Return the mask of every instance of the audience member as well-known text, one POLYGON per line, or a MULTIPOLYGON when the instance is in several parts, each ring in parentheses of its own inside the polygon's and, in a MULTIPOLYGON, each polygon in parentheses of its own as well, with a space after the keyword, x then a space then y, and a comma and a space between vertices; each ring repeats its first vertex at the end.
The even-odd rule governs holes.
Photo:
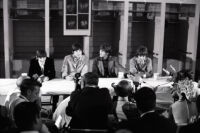
POLYGON ((70 55, 65 56, 63 63, 61 73, 62 71, 62 78, 69 80, 75 79, 74 78, 76 73, 80 73, 82 77, 87 71, 88 73, 88 59, 83 53, 82 47, 78 43, 74 43, 72 46, 72 54, 70 55))
POLYGON ((22 83, 23 80, 26 79, 30 79, 30 77, 29 76, 25 76, 21 75, 22 76, 19 76, 16 82, 17 87, 10 91, 7 95, 5 101, 5 106, 7 110, 8 111, 10 107, 10 104, 16 99, 17 99, 20 94, 20 87, 22 83))
POLYGON ((36 57, 32 59, 31 58, 30 64, 29 71, 28 75, 35 80, 36 80, 42 83, 43 81, 47 81, 51 79, 55 78, 55 70, 54 63, 53 59, 50 58, 46 56, 46 54, 44 50, 37 50, 36 53, 36 57))
POLYGON ((182 70, 178 72, 173 86, 173 94, 172 94, 175 100, 175 101, 171 106, 169 110, 169 118, 175 121, 176 124, 180 126, 185 125, 186 125, 191 122, 193 122, 194 118, 196 118, 197 114, 197 109, 196 104, 195 104, 198 93, 197 89, 195 89, 195 86, 192 79, 192 75, 191 75, 189 70, 182 70))
POLYGON ((124 120, 133 119, 137 119, 139 116, 138 109, 137 111, 135 103, 131 102, 131 101, 133 98, 133 87, 132 87, 130 82, 126 80, 121 80, 117 85, 113 85, 116 95, 113 99, 114 102, 113 107, 114 110, 113 110, 116 117, 119 122, 124 120))
POLYGON ((98 77, 95 73, 89 72, 84 75, 82 79, 83 89, 81 90, 77 90, 72 93, 70 98, 71 98, 66 109, 66 111, 67 115, 72 116, 72 119, 70 123, 70 127, 73 128, 83 128, 98 129, 102 129, 107 128, 107 125, 108 115, 111 111, 112 107, 112 103, 111 98, 109 92, 107 88, 99 88, 98 85, 98 81, 99 81, 98 77))
POLYGON ((198 116, 197 120, 193 123, 188 125, 181 128, 180 129, 179 133, 198 133, 200 130, 200 95, 197 97, 196 104, 198 112, 198 116))
POLYGON ((14 113, 14 117, 15 123, 17 127, 17 130, 21 133, 27 132, 44 133, 50 133, 46 125, 43 124, 41 119, 40 116, 40 111, 36 105, 36 104, 29 102, 20 102, 15 108, 14 113))
POLYGON ((109 45, 102 45, 100 46, 99 57, 96 57, 93 62, 92 72, 93 72, 99 75, 99 77, 116 77, 118 76, 118 72, 120 71, 125 72, 125 70, 119 63, 117 58, 113 56, 111 56, 111 46, 109 45))
MULTIPOLYGON (((175 125, 168 120, 164 117, 155 112, 156 100, 156 95, 154 91, 150 88, 146 87, 142 87, 142 88, 138 90, 135 94, 135 98, 137 107, 140 113, 140 117, 137 123, 134 124, 136 125, 132 125, 132 129, 134 133, 155 133, 173 133, 177 130, 176 129, 175 125)), ((131 122, 130 123, 131 125, 131 122)))
POLYGON ((15 108, 19 103, 24 102, 33 102, 37 105, 38 109, 41 109, 41 98, 39 96, 41 84, 38 82, 34 80, 30 79, 24 79, 21 84, 20 87, 20 96, 11 103, 9 111, 10 111, 10 116, 11 120, 15 120, 13 119, 13 115, 15 108))
POLYGON ((148 50, 147 47, 143 46, 141 46, 137 49, 136 53, 136 57, 135 55, 134 57, 130 59, 129 66, 129 71, 131 75, 135 76, 139 76, 143 78, 147 78, 152 76, 153 75, 152 70, 152 61, 148 56, 147 58, 148 54, 148 50))
POLYGON ((5 106, 0 105, 0 133, 6 133, 8 129, 12 128, 12 123, 8 117, 7 116, 7 112, 5 106))

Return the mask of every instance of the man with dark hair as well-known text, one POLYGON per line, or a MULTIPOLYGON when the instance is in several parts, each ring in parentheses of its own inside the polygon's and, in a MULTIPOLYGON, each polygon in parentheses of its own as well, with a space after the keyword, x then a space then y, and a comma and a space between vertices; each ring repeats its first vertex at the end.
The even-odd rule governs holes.
POLYGON ((153 75, 152 70, 152 61, 148 56, 147 58, 148 54, 148 50, 147 47, 143 46, 141 46, 137 49, 136 53, 136 57, 135 55, 134 57, 130 59, 129 66, 129 68, 130 74, 135 76, 138 75, 144 78, 146 78, 147 76, 147 78, 152 76, 153 75))
POLYGON ((11 103, 10 108, 10 117, 13 121, 13 113, 15 109, 15 108, 19 103, 24 102, 32 102, 36 104, 39 110, 41 107, 41 100, 39 96, 40 91, 41 83, 38 82, 34 80, 30 79, 25 79, 22 82, 21 86, 20 84, 20 96, 11 103))
POLYGON ((99 57, 96 57, 93 62, 92 72, 96 73, 97 74, 101 77, 117 77, 119 71, 125 72, 125 70, 119 63, 117 58, 112 56, 111 55, 111 46, 106 44, 100 46, 99 57))
POLYGON ((55 72, 54 61, 53 59, 46 56, 46 52, 43 50, 37 50, 36 53, 36 57, 32 59, 31 58, 30 64, 29 71, 28 75, 35 80, 38 80, 40 82, 47 81, 51 79, 55 78, 55 72))
POLYGON ((172 133, 176 131, 174 124, 170 123, 170 121, 165 118, 157 113, 155 112, 156 102, 156 95, 154 91, 150 88, 146 87, 142 87, 144 88, 139 89, 135 94, 136 105, 140 113, 140 117, 138 123, 137 121, 137 126, 134 126, 135 129, 132 130, 139 133, 162 133, 172 133))
POLYGON ((131 101, 133 97, 133 87, 132 87, 130 82, 126 80, 122 80, 116 85, 112 85, 114 88, 116 94, 117 95, 113 97, 113 112, 115 116, 119 122, 138 118, 139 114, 136 108, 136 105, 133 103, 131 101))
POLYGON ((107 125, 108 113, 110 113, 112 107, 112 103, 111 98, 109 92, 107 88, 99 88, 98 85, 98 77, 95 73, 89 72, 83 76, 82 81, 82 85, 83 89, 82 90, 74 91, 71 95, 69 103, 66 109, 66 114, 73 117, 70 123, 70 127, 73 128, 83 128, 100 129, 107 128, 107 125))
POLYGON ((79 43, 74 43, 72 46, 72 54, 70 55, 65 56, 63 63, 61 73, 62 71, 62 78, 69 80, 72 80, 75 76, 76 73, 80 73, 82 77, 88 70, 88 59, 84 54, 83 56, 83 52, 82 48, 79 43))
POLYGON ((43 124, 42 125, 42 121, 40 117, 40 112, 37 107, 36 104, 29 102, 21 102, 15 107, 14 114, 15 123, 19 132, 32 132, 49 133, 49 131, 47 127, 43 124))

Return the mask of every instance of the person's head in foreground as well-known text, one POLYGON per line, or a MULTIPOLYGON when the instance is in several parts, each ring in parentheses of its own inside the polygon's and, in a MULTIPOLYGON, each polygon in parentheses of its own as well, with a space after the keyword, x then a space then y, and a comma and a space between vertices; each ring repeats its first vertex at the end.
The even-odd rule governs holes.
POLYGON ((40 131, 40 130, 42 127, 42 123, 40 117, 40 113, 36 105, 36 104, 29 102, 23 102, 21 103, 15 107, 14 113, 14 117, 17 128, 21 131, 40 131))
POLYGON ((107 59, 111 53, 112 50, 110 45, 106 44, 104 44, 100 46, 99 56, 104 59, 107 59))
POLYGON ((87 72, 89 73, 84 74, 81 80, 81 87, 83 88, 89 86, 87 87, 92 86, 97 87, 98 85, 99 79, 98 75, 92 72, 87 72))
POLYGON ((144 87, 140 88, 137 92, 136 90, 135 96, 136 104, 138 109, 141 114, 146 112, 154 110, 156 105, 156 95, 155 93, 151 88, 147 87, 144 87))
POLYGON ((81 58, 83 54, 83 51, 81 45, 79 43, 75 43, 73 44, 72 45, 72 55, 76 58, 81 58))
POLYGON ((30 102, 33 102, 39 99, 39 94, 41 85, 42 84, 32 79, 24 79, 21 84, 20 88, 21 92, 21 96, 22 95, 27 98, 30 102))
POLYGON ((116 95, 122 97, 126 97, 130 95, 133 91, 133 89, 130 82, 126 80, 122 80, 116 85, 112 85, 114 88, 116 95))
POLYGON ((16 83, 17 87, 20 87, 22 83, 22 81, 26 79, 30 79, 30 77, 28 76, 24 76, 22 75, 18 77, 16 83))

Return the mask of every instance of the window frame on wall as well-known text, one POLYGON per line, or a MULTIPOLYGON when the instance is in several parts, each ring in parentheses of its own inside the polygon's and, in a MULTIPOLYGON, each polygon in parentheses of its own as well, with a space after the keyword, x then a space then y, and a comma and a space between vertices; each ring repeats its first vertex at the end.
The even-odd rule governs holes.
MULTIPOLYGON (((89 36, 91 33, 91 0, 85 0, 84 1, 86 1, 86 3, 84 2, 82 6, 84 11, 84 8, 89 11, 85 11, 87 12, 83 11, 81 13, 80 8, 80 3, 83 2, 83 0, 63 0, 64 5, 63 12, 63 34, 66 35, 84 35, 89 36), (73 2, 71 1, 76 2, 71 4, 74 4, 74 9, 71 14, 68 10, 69 13, 67 13, 67 2, 71 2, 69 1, 73 2), (69 21, 68 21, 70 18, 75 20, 72 20, 71 23, 73 27, 68 27, 66 26, 69 21), (81 16, 83 21, 81 22, 78 20, 81 18, 81 16), (88 1, 88 7, 87 5, 87 1, 88 1), (68 20, 67 18, 68 16, 68 20), (74 23, 75 21, 75 25, 74 23)), ((69 9, 72 10, 73 10, 73 9, 69 9)))

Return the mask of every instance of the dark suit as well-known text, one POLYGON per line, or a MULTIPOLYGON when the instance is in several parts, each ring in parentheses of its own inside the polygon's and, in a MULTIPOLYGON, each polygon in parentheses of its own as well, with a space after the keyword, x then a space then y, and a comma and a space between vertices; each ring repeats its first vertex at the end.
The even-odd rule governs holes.
POLYGON ((112 104, 111 98, 109 93, 108 89, 104 88, 101 89, 92 87, 87 87, 82 90, 76 91, 72 93, 70 101, 67 108, 66 109, 66 113, 71 116, 72 116, 72 119, 70 123, 70 127, 73 128, 81 128, 100 129, 107 128, 107 124, 108 114, 111 112, 112 104))
POLYGON ((38 74, 39 76, 43 74, 45 75, 43 76, 48 76, 50 80, 51 79, 55 78, 55 73, 54 60, 50 58, 46 57, 46 60, 44 66, 44 70, 42 71, 40 66, 39 65, 37 58, 35 58, 31 59, 30 64, 29 70, 29 74, 28 74, 31 78, 34 74, 38 74))
POLYGON ((172 123, 168 120, 162 116, 161 117, 158 113, 154 112, 150 112, 152 113, 148 113, 141 117, 139 119, 137 122, 133 122, 129 121, 129 126, 131 130, 135 133, 175 133, 176 131, 176 127, 174 123, 172 123))
POLYGON ((125 68, 122 67, 119 63, 117 57, 109 56, 108 59, 104 60, 102 59, 104 58, 96 57, 93 61, 92 72, 96 73, 96 74, 100 76, 98 77, 117 77, 119 71, 125 72, 126 71, 125 68))
POLYGON ((140 125, 139 126, 141 131, 144 133, 148 132, 149 133, 175 133, 176 129, 174 124, 170 123, 170 121, 165 118, 162 116, 161 116, 155 112, 154 113, 150 113, 146 114, 142 117, 141 118, 139 121, 140 125))
MULTIPOLYGON (((44 68, 43 72, 38 62, 38 59, 36 57, 32 59, 31 58, 29 70, 29 74, 28 74, 32 79, 32 77, 34 74, 38 74, 38 76, 41 76, 43 74, 45 76, 49 77, 49 79, 51 79, 55 78, 55 73, 54 60, 52 58, 46 57, 46 60, 44 66, 44 68)), ((53 105, 52 109, 54 112, 57 106, 57 103, 59 99, 59 96, 55 96, 57 95, 53 96, 53 105)))
POLYGON ((197 121, 193 123, 186 126, 180 128, 179 133, 199 133, 200 129, 200 119, 197 120, 197 121))

